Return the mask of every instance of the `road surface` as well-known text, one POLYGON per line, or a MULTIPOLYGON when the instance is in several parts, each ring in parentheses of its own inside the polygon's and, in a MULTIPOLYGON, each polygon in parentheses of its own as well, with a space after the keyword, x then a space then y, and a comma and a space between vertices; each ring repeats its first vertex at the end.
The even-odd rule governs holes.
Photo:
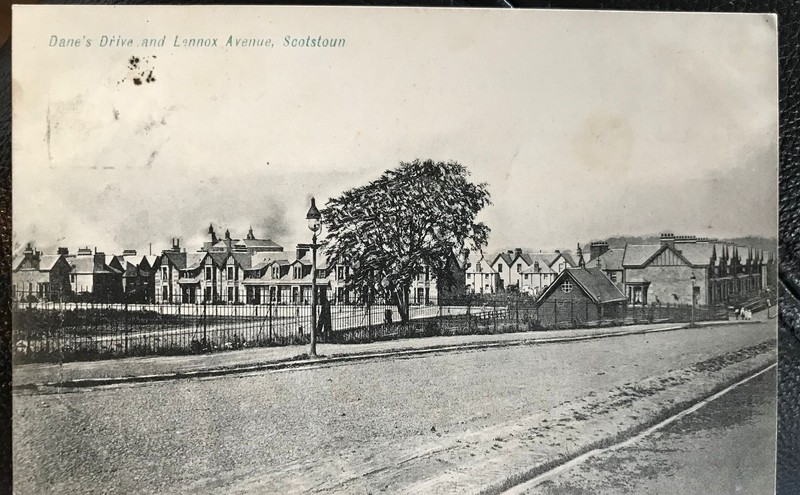
POLYGON ((622 448, 607 451, 541 482, 527 491, 525 495, 555 495, 559 494, 586 495, 601 493, 605 495, 618 495, 634 493, 642 495, 666 495, 697 494, 711 495, 746 494, 774 494, 774 463, 776 432, 776 373, 773 369, 738 387, 696 411, 622 448))
POLYGON ((433 453, 443 440, 456 442, 465 437, 574 400, 742 349, 770 342, 776 337, 773 321, 758 324, 692 329, 579 342, 448 353, 424 357, 390 359, 316 368, 82 390, 50 395, 17 394, 14 401, 14 443, 15 493, 278 493, 316 491, 335 493, 398 492, 447 466, 431 459, 410 470, 421 452, 433 453))

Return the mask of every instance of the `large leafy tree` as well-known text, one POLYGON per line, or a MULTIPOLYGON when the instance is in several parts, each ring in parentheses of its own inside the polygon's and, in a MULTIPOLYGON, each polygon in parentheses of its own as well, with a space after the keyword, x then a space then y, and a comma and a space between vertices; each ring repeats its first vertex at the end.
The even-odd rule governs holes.
POLYGON ((322 212, 327 231, 326 254, 330 263, 340 263, 350 268, 347 287, 365 303, 372 304, 378 295, 387 298, 396 305, 402 321, 408 321, 409 294, 412 281, 427 266, 436 277, 440 287, 452 286, 455 281, 450 265, 463 249, 480 249, 487 244, 489 228, 475 219, 480 210, 491 202, 486 183, 474 184, 469 181, 469 171, 457 162, 440 162, 415 160, 383 173, 379 178, 364 186, 352 189, 329 201, 322 212))

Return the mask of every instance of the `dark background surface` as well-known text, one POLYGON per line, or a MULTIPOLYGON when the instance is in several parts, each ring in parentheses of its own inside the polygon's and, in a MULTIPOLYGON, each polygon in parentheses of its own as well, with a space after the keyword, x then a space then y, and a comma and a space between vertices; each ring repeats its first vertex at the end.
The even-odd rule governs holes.
MULTIPOLYGON (((336 2, 332 1, 309 2, 321 5, 535 8, 728 12, 772 12, 778 14, 780 54, 779 74, 780 82, 780 184, 779 227, 780 281, 778 421, 777 494, 800 494, 800 354, 800 219, 800 170, 796 165, 800 151, 798 139, 800 111, 797 68, 800 55, 800 0, 785 1, 679 0, 613 0, 609 1, 585 0, 497 0, 489 1, 336 2)), ((11 252, 11 45, 5 39, 9 30, 9 8, 3 4, 0 37, 0 78, 0 188, 0 318, 4 322, 0 334, 0 355, 2 379, 0 387, 0 493, 11 493, 11 329, 9 296, 11 252)), ((41 3, 87 4, 200 4, 224 2, 89 1, 40 2, 41 3)), ((263 2, 241 1, 237 4, 252 4, 299 5, 307 2, 263 2)))

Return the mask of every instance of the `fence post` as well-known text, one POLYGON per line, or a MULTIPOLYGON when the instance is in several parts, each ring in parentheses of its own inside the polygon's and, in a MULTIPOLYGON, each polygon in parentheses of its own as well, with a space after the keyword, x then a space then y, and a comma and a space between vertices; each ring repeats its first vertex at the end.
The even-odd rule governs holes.
POLYGON ((128 299, 126 295, 125 299, 124 314, 124 324, 125 348, 125 353, 127 356, 129 349, 129 339, 128 334, 129 330, 128 323, 128 299))
POLYGON ((204 300, 203 305, 202 325, 203 327, 203 346, 207 346, 207 301, 204 300))
POLYGON ((273 323, 272 319, 273 315, 273 302, 271 293, 269 294, 268 311, 268 341, 271 343, 273 339, 273 323))
POLYGON ((471 306, 472 298, 468 296, 467 303, 466 313, 467 327, 467 333, 471 335, 471 306))
POLYGON ((515 305, 516 309, 516 326, 515 328, 516 332, 520 332, 519 321, 519 310, 520 298, 518 297, 515 305))
POLYGON ((493 301, 492 302, 492 319, 494 322, 494 333, 497 333, 497 302, 493 301))

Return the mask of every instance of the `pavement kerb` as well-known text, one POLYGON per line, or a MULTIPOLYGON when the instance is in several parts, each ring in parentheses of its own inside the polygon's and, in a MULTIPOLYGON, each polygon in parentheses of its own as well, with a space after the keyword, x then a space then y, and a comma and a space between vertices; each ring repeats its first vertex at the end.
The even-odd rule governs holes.
POLYGON ((765 364, 744 370, 725 380, 719 382, 711 389, 690 399, 672 404, 661 410, 659 414, 607 437, 594 440, 574 450, 552 459, 547 460, 524 471, 511 474, 507 479, 502 482, 488 484, 477 490, 476 495, 513 495, 517 493, 515 488, 533 479, 542 474, 550 471, 588 453, 604 449, 631 438, 675 415, 711 398, 723 390, 749 377, 766 371, 776 366, 775 360, 765 364))
MULTIPOLYGON (((397 357, 417 356, 436 353, 510 347, 514 346, 564 343, 672 331, 691 327, 686 324, 677 324, 672 326, 650 329, 640 329, 628 331, 618 331, 586 335, 572 336, 515 339, 511 340, 482 342, 424 347, 409 349, 393 349, 389 351, 342 354, 303 359, 291 358, 283 360, 227 367, 223 366, 203 370, 130 376, 76 379, 57 382, 15 384, 14 389, 39 391, 43 389, 62 388, 83 388, 125 384, 131 384, 197 378, 206 378, 234 374, 281 370, 292 368, 311 368, 340 363, 397 357)), ((697 322, 694 327, 722 326, 732 324, 756 324, 758 320, 713 321, 711 322, 697 322)))

